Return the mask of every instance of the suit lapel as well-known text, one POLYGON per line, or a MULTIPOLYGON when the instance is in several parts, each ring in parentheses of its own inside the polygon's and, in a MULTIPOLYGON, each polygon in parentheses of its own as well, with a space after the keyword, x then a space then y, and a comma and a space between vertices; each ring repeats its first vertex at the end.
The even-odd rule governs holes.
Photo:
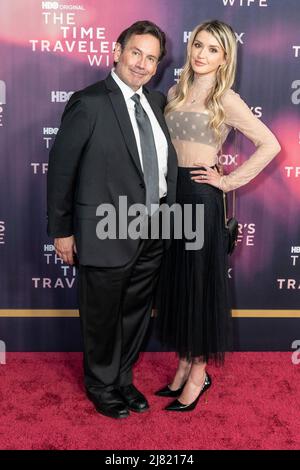
POLYGON ((122 93, 120 89, 116 83, 110 75, 109 75, 105 81, 106 86, 109 91, 109 96, 117 119, 127 147, 129 152, 136 167, 142 179, 144 179, 142 170, 138 151, 135 137, 131 122, 126 104, 122 93))
MULTIPOLYGON (((105 83, 111 103, 117 119, 126 145, 136 168, 142 180, 144 181, 144 176, 142 170, 134 133, 128 111, 122 92, 110 74, 106 79, 105 83)), ((172 144, 167 126, 160 106, 151 98, 151 94, 148 90, 144 88, 145 94, 148 101, 166 137, 168 145, 168 181, 174 167, 174 172, 177 167, 177 160, 175 151, 172 144)))
POLYGON ((159 105, 155 101, 151 99, 151 95, 149 91, 144 88, 144 91, 146 91, 146 97, 159 123, 163 132, 164 132, 167 141, 168 147, 168 169, 167 182, 169 179, 169 177, 172 172, 172 168, 173 168, 175 164, 175 169, 177 166, 177 157, 172 143, 167 125, 165 120, 164 115, 159 105))

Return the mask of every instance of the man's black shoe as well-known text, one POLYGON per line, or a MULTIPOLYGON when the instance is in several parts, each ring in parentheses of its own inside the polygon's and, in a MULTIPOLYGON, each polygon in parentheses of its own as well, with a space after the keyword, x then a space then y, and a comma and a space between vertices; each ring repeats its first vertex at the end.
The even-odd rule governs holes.
POLYGON ((131 384, 127 386, 120 387, 120 392, 129 409, 136 412, 143 412, 149 409, 149 405, 144 395, 136 389, 136 387, 132 384, 131 384))
POLYGON ((105 416, 118 419, 128 417, 129 415, 128 407, 125 402, 118 390, 114 390, 110 391, 101 390, 92 393, 87 389, 87 396, 94 404, 97 411, 105 416))

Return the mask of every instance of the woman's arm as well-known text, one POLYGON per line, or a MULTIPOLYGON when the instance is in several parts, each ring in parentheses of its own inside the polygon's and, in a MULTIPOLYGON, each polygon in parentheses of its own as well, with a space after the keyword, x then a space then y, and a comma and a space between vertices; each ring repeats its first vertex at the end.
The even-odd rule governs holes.
POLYGON ((250 140, 251 140, 256 147, 256 151, 240 166, 229 174, 221 177, 220 184, 220 188, 225 192, 235 189, 246 184, 250 181, 262 171, 279 152, 281 148, 275 136, 266 125, 255 116, 245 102, 241 99, 239 95, 232 90, 228 90, 222 100, 226 116, 225 123, 230 126, 237 129, 250 140))

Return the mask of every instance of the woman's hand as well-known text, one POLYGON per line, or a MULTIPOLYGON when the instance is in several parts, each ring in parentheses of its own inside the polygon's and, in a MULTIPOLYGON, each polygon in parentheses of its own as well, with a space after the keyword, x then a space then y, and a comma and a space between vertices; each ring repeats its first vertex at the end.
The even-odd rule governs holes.
POLYGON ((198 163, 194 165, 198 167, 200 166, 204 168, 198 169, 196 169, 190 172, 192 175, 191 179, 197 183, 202 183, 209 184, 217 188, 220 188, 220 183, 221 177, 217 169, 215 168, 207 167, 209 166, 199 163, 198 163))

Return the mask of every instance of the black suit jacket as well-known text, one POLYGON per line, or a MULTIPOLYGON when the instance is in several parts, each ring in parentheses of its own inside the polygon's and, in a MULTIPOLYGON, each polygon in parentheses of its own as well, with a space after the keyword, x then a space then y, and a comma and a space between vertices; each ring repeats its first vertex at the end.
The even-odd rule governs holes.
MULTIPOLYGON (((109 203, 116 208, 117 221, 119 216, 119 196, 127 196, 128 206, 137 203, 145 204, 145 185, 135 138, 127 108, 122 92, 110 74, 106 79, 73 94, 64 111, 60 128, 50 152, 48 171, 47 199, 48 207, 48 235, 54 237, 68 237, 74 233, 80 264, 101 267, 121 266, 129 262, 138 248, 139 240, 123 239, 110 239, 100 240, 96 234, 96 226, 100 219, 96 214, 96 209, 100 204, 109 203)), ((167 139, 168 147, 167 203, 171 205, 175 202, 177 167, 177 159, 163 115, 165 96, 158 91, 150 91, 144 88, 145 95, 167 139)))

